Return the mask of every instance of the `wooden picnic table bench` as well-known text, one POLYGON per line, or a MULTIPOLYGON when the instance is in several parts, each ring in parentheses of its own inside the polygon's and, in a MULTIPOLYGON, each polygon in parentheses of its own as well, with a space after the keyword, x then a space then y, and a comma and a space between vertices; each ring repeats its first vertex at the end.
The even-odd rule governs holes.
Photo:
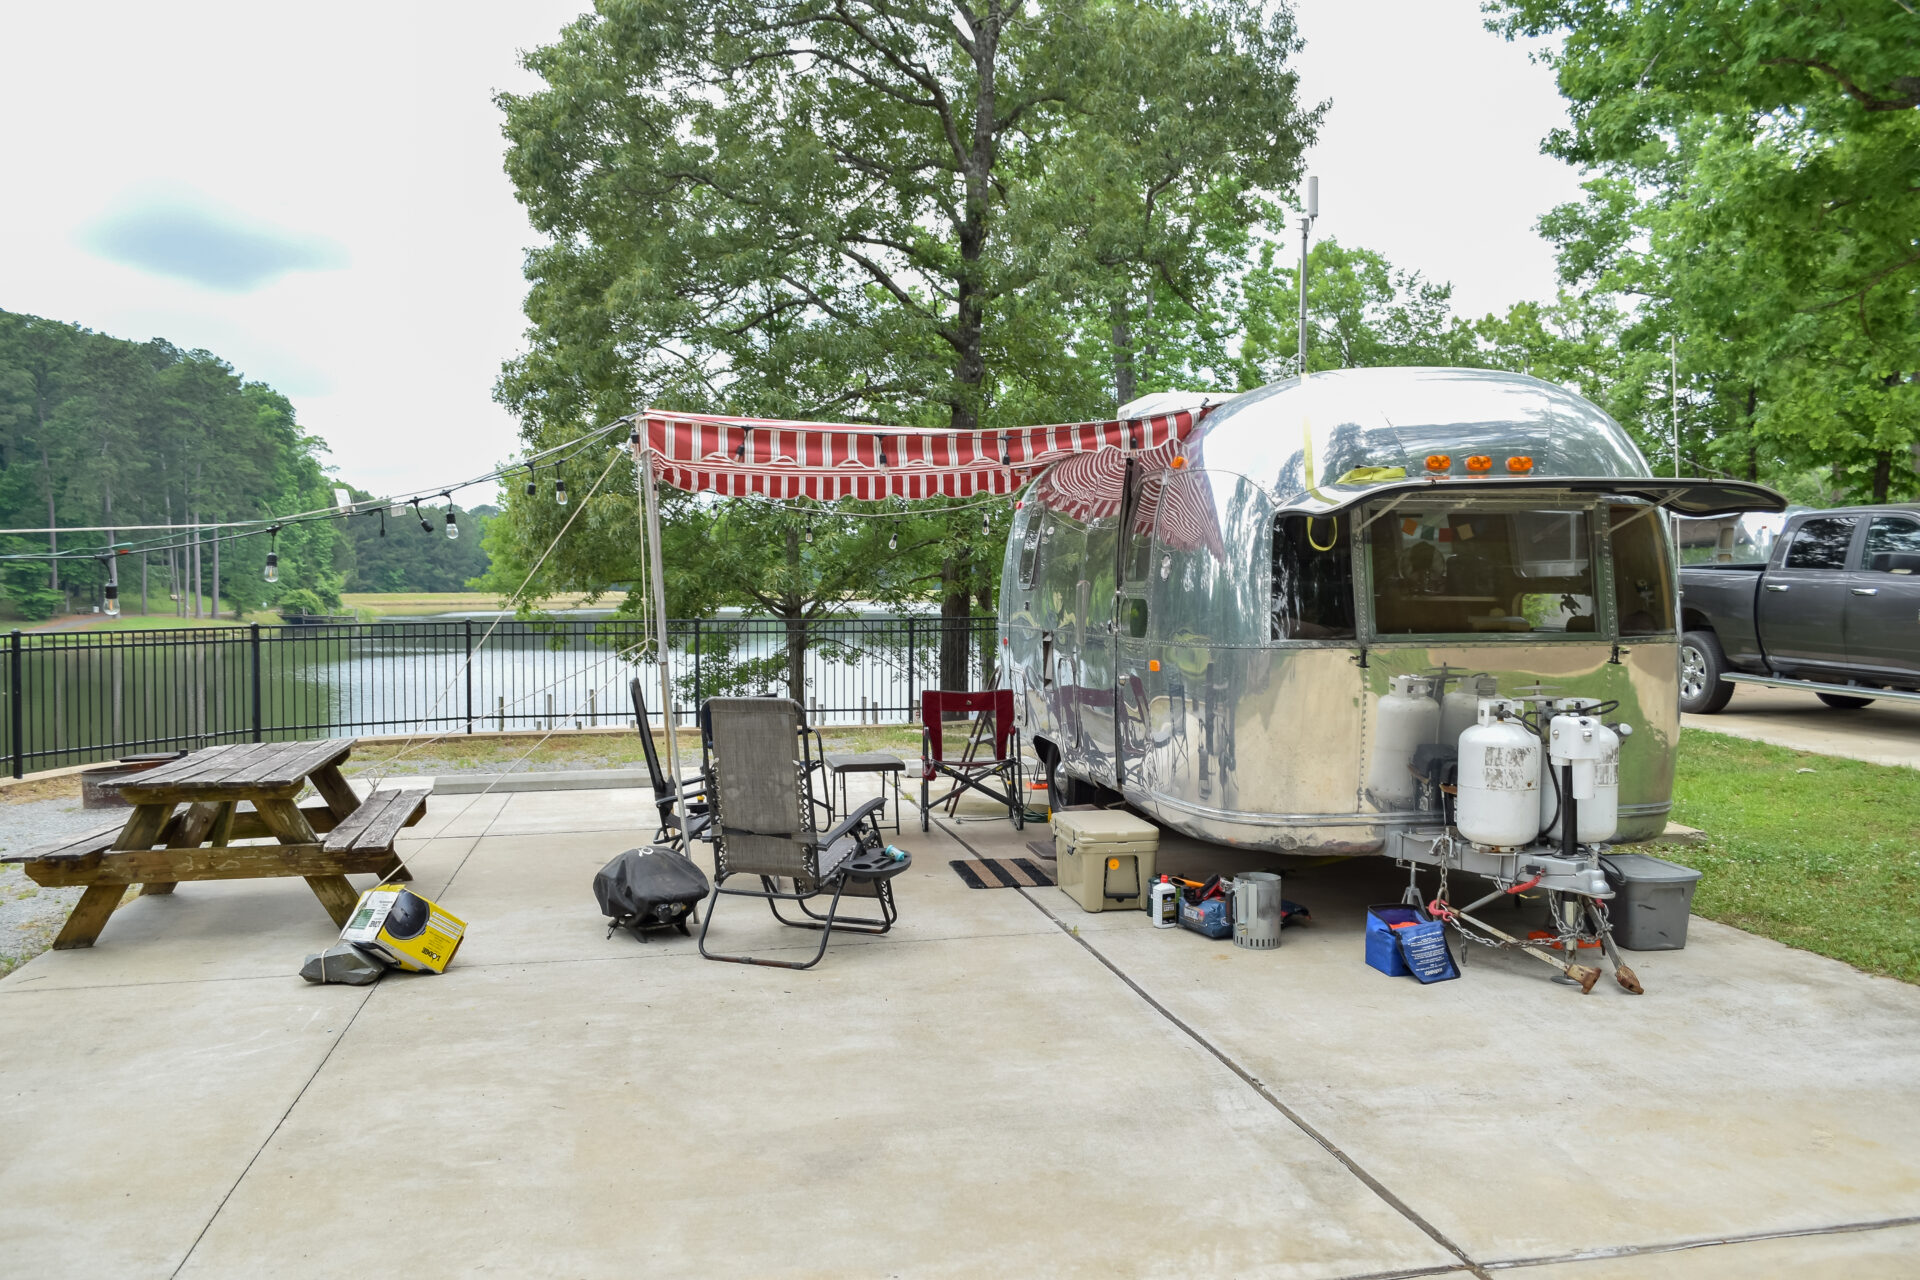
POLYGON ((26 875, 42 886, 85 886, 85 891, 53 944, 57 950, 91 946, 130 885, 141 884, 143 894, 170 894, 181 881, 302 876, 338 926, 344 926, 359 898, 346 876, 364 873, 403 879, 409 877, 394 848, 398 832, 423 818, 430 789, 381 789, 361 800, 338 769, 356 744, 354 738, 315 742, 241 744, 203 749, 121 784, 119 793, 135 807, 125 823, 3 857, 0 862, 20 862, 26 875), (301 807, 295 800, 311 781, 322 802, 301 807), (275 843, 234 844, 267 837, 275 843))

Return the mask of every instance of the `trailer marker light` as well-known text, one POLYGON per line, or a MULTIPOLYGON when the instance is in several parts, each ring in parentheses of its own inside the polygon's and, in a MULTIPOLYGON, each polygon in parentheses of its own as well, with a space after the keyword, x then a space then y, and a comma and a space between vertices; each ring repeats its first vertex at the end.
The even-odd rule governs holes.
POLYGON ((1148 665, 1150 672, 1158 672, 1160 669, 1160 662, 1157 660, 1149 660, 1148 665))
POLYGON ((1486 455, 1472 455, 1467 458, 1466 465, 1468 470, 1472 472, 1485 472, 1491 469, 1492 463, 1491 457, 1486 455))
POLYGON ((1444 472, 1451 468, 1452 462, 1450 455, 1442 454, 1431 454, 1426 459, 1426 467, 1431 472, 1444 472))
POLYGON ((1186 463, 1184 456, 1174 456, 1171 461, 1171 467, 1174 469, 1181 469, 1185 467, 1186 463))
POLYGON ((1512 456, 1507 459, 1507 468, 1511 473, 1522 474, 1530 472, 1533 467, 1533 459, 1529 456, 1512 456))

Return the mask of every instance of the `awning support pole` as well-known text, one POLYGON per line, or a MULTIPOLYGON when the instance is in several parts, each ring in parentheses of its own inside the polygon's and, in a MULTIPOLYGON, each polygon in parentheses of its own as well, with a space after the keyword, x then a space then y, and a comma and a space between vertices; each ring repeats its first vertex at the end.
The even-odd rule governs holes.
MULTIPOLYGON (((674 706, 667 657, 666 608, 656 472, 651 448, 643 441, 637 450, 635 460, 643 506, 646 549, 650 566, 652 607, 656 627, 657 643, 654 655, 660 680, 660 705, 666 737, 669 781, 679 822, 683 851, 691 857, 689 830, 682 777, 678 756, 674 706)), ((641 726, 641 732, 650 732, 650 726, 641 726)))

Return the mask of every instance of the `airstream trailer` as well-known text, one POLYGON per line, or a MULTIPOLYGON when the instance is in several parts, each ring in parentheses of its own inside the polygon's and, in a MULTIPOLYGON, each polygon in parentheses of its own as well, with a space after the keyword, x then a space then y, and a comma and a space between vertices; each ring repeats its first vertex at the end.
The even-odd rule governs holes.
MULTIPOLYGON (((1532 377, 1485 370, 1396 368, 1314 373, 1208 405, 1187 439, 1155 450, 1061 463, 1035 480, 1014 519, 1001 584, 1002 680, 1011 684, 1024 734, 1048 769, 1056 804, 1115 794, 1169 828, 1212 842, 1281 853, 1381 853, 1408 858, 1450 828, 1452 800, 1419 771, 1423 751, 1452 751, 1488 703, 1508 698, 1529 723, 1567 707, 1632 732, 1618 752, 1615 841, 1655 837, 1668 817, 1678 731, 1676 578, 1668 512, 1695 516, 1781 508, 1780 496, 1755 484, 1655 478, 1623 428, 1578 394, 1532 377)), ((1497 839, 1461 867, 1500 877, 1516 867, 1497 839)), ((1161 397, 1123 409, 1121 418, 1204 407, 1203 397, 1161 397)))

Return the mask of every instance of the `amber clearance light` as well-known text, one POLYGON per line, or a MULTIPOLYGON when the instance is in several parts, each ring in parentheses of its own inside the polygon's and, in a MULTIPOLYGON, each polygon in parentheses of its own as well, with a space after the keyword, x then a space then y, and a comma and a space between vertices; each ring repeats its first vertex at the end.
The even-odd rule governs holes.
POLYGON ((1521 474, 1530 472, 1533 467, 1533 459, 1529 456, 1512 456, 1507 459, 1507 468, 1510 473, 1521 474))
POLYGON ((1426 469, 1431 472, 1443 472, 1449 470, 1452 464, 1451 456, 1444 454, 1427 455, 1426 462, 1426 469))
POLYGON ((1466 465, 1467 469, 1472 472, 1485 472, 1491 469, 1492 461, 1491 457, 1486 455, 1472 455, 1467 458, 1466 465))

